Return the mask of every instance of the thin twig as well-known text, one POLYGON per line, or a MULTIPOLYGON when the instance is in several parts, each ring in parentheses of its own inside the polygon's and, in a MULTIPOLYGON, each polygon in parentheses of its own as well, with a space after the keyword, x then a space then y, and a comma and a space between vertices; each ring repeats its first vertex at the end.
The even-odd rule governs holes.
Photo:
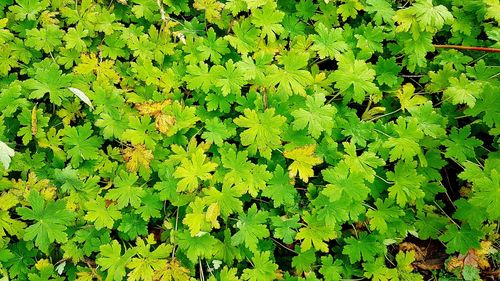
POLYGON ((291 249, 285 245, 284 245, 277 240, 271 237, 272 240, 279 245, 285 249, 292 252, 296 254, 298 254, 295 250, 291 249))
POLYGON ((496 48, 482 47, 469 46, 453 45, 442 45, 436 44, 438 45, 432 45, 436 48, 451 49, 463 50, 474 51, 493 52, 497 53, 500 52, 500 49, 496 48))

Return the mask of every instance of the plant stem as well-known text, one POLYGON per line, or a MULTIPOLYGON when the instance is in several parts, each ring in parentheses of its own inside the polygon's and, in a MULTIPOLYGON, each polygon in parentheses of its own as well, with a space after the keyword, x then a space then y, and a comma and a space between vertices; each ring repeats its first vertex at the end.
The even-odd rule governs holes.
POLYGON ((436 48, 452 49, 463 50, 475 51, 492 52, 500 52, 500 49, 496 48, 480 47, 469 46, 453 45, 432 45, 436 48))

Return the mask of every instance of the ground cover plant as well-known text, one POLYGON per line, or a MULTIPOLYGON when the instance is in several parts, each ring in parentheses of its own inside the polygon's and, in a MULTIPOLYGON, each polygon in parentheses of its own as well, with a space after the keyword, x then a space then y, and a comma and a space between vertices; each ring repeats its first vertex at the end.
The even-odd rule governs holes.
POLYGON ((500 3, 496 0, 297 0, 0 0, 0 280, 256 280, 494 280, 499 277, 498 233, 500 212, 500 155, 498 151, 500 128, 500 3))

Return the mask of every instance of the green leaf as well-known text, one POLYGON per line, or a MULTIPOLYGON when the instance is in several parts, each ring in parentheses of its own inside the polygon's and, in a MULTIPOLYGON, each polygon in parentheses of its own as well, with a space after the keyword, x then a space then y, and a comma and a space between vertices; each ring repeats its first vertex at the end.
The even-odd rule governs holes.
POLYGON ((292 258, 292 266, 296 269, 299 274, 303 274, 305 272, 309 272, 312 270, 312 266, 316 259, 315 251, 312 249, 309 250, 304 252, 301 252, 296 256, 292 258))
POLYGON ((294 187, 290 182, 290 178, 283 168, 279 165, 277 165, 272 178, 268 183, 268 185, 262 192, 262 196, 265 196, 271 198, 275 207, 284 206, 289 206, 293 205, 298 194, 298 193, 294 187))
POLYGON ((122 248, 120 244, 114 239, 110 244, 101 245, 99 249, 100 253, 95 262, 104 269, 107 270, 106 281, 116 280, 122 280, 126 273, 126 264, 130 262, 131 258, 135 255, 137 249, 126 249, 122 256, 122 248))
POLYGON ((222 146, 223 142, 236 134, 236 129, 235 131, 234 125, 230 124, 227 122, 221 122, 221 120, 217 118, 213 118, 205 121, 205 125, 206 131, 202 134, 202 138, 206 140, 214 143, 218 146, 222 146))
POLYGON ((392 186, 389 187, 389 198, 395 199, 398 205, 402 207, 409 203, 413 205, 417 199, 421 199, 425 195, 420 186, 425 182, 425 177, 417 173, 416 169, 416 162, 403 162, 399 161, 396 165, 393 172, 387 172, 387 179, 394 182, 392 186))
POLYGON ((323 59, 328 57, 331 58, 335 58, 335 56, 340 54, 348 50, 349 48, 342 35, 343 30, 340 28, 327 28, 323 23, 319 23, 315 28, 316 34, 310 35, 314 43, 311 48, 312 50, 317 51, 320 58, 323 59))
POLYGON ((214 84, 216 78, 213 71, 209 71, 207 64, 202 62, 198 65, 194 64, 190 64, 186 67, 187 73, 184 79, 186 80, 187 84, 187 88, 191 90, 200 89, 207 93, 214 84))
POLYGON ((114 223, 115 220, 121 219, 122 215, 116 205, 112 204, 111 203, 108 207, 103 197, 98 197, 94 200, 86 203, 85 206, 87 212, 84 218, 89 221, 94 222, 94 227, 98 230, 105 227, 112 230, 114 223))
POLYGON ((473 191, 472 196, 469 202, 478 208, 485 208, 488 215, 487 218, 490 220, 495 220, 500 218, 500 177, 500 173, 496 170, 492 170, 489 175, 485 177, 481 177, 474 181, 473 191))
POLYGON ((401 106, 401 108, 403 111, 412 109, 419 105, 424 104, 427 100, 424 96, 415 94, 415 88, 412 83, 407 83, 403 85, 403 86, 396 94, 400 102, 401 106))
POLYGON ((236 224, 238 230, 231 238, 231 244, 235 246, 240 245, 244 245, 250 249, 253 253, 258 253, 257 246, 260 239, 269 237, 270 234, 265 223, 267 223, 268 213, 264 211, 258 210, 255 204, 250 208, 249 208, 246 214, 241 214, 236 224))
POLYGON ((275 115, 275 108, 269 108, 262 113, 247 109, 244 110, 244 116, 240 116, 234 120, 234 123, 240 127, 247 128, 240 134, 241 142, 244 146, 249 146, 250 151, 254 153, 257 151, 264 157, 268 159, 270 158, 272 150, 276 149, 281 147, 281 139, 280 135, 282 132, 282 127, 287 119, 280 115, 275 115))
MULTIPOLYGON (((0 208, 0 244, 6 242, 4 239, 6 239, 7 234, 11 236, 15 236, 22 239, 23 232, 26 228, 26 224, 24 222, 11 218, 11 217, 7 209, 9 209, 2 206, 0 208)), ((6 200, 5 196, 2 200, 6 200)))
POLYGON ((402 118, 404 117, 398 117, 396 126, 395 130, 400 137, 391 137, 384 143, 384 147, 391 148, 390 155, 390 161, 394 161, 398 159, 402 159, 406 161, 413 161, 414 156, 418 155, 422 153, 421 148, 418 141, 424 137, 423 133, 418 126, 417 120, 413 118, 407 119, 402 118))
POLYGON ((285 14, 277 9, 275 1, 268 1, 262 8, 256 9, 252 12, 251 21, 255 26, 261 29, 261 38, 267 38, 268 42, 274 42, 276 39, 276 35, 280 35, 284 30, 282 25, 280 24, 285 14))
POLYGON ((145 144, 147 149, 152 149, 156 146, 156 141, 160 138, 159 134, 155 134, 156 129, 154 124, 149 116, 143 116, 140 118, 136 116, 131 115, 128 121, 129 125, 127 129, 123 133, 121 136, 122 139, 129 141, 134 145, 145 144))
POLYGON ((312 84, 313 80, 311 73, 303 68, 307 66, 309 58, 309 54, 305 52, 301 53, 295 51, 291 51, 281 56, 279 62, 283 65, 283 69, 273 64, 268 69, 269 75, 266 80, 270 86, 275 87, 277 84, 277 92, 280 94, 290 96, 295 94, 303 96, 306 96, 305 88, 312 84))
POLYGON ((314 246, 315 249, 327 253, 328 251, 328 245, 324 242, 336 238, 338 234, 334 228, 326 226, 323 222, 319 220, 315 217, 307 213, 303 216, 303 219, 307 225, 301 228, 300 229, 296 236, 296 240, 303 240, 301 244, 301 250, 306 251, 314 246))
POLYGON ((350 237, 345 240, 346 244, 342 252, 343 254, 347 255, 352 263, 361 261, 362 260, 368 262, 373 262, 378 255, 384 253, 385 248, 381 242, 377 240, 376 236, 372 234, 368 234, 365 232, 361 232, 358 238, 350 237))
POLYGON ((453 104, 466 104, 472 108, 476 105, 476 100, 482 89, 482 85, 475 81, 471 81, 467 79, 466 75, 462 73, 458 79, 454 77, 450 77, 449 80, 450 85, 443 93, 444 97, 450 98, 453 104))
POLYGON ((358 11, 363 9, 365 7, 358 1, 360 0, 343 0, 344 3, 339 6, 338 9, 338 13, 342 14, 342 18, 345 22, 349 17, 356 18, 358 11))
POLYGON ((123 215, 123 216, 120 224, 116 230, 120 231, 120 236, 122 236, 127 240, 133 240, 139 236, 143 236, 148 233, 147 222, 142 219, 139 215, 131 213, 127 213, 123 215))
POLYGON ((453 22, 453 16, 444 5, 433 6, 433 0, 417 0, 414 4, 407 8, 398 10, 393 18, 399 25, 396 29, 397 32, 410 31, 412 32, 414 37, 418 37, 419 33, 425 31, 434 33, 440 30, 444 24, 449 24, 453 22))
POLYGON ((330 199, 330 201, 347 200, 355 202, 361 202, 365 200, 369 194, 370 190, 365 184, 363 179, 360 175, 349 170, 348 166, 343 162, 342 162, 334 168, 330 168, 322 171, 323 177, 328 183, 322 191, 322 193, 330 199))
POLYGON ((20 96, 19 92, 20 93, 22 89, 20 83, 11 83, 9 86, 1 90, 0 99, 0 105, 3 109, 1 114, 6 117, 10 117, 16 112, 20 109, 29 106, 28 100, 25 98, 20 96))
POLYGON ((32 208, 20 207, 16 209, 17 212, 23 219, 35 221, 35 223, 28 226, 25 231, 24 238, 25 241, 34 240, 36 246, 45 253, 49 253, 49 247, 53 242, 64 243, 68 240, 68 236, 66 232, 68 226, 73 222, 75 215, 65 208, 65 202, 61 200, 50 202, 46 202, 42 196, 37 191, 31 191, 28 197, 28 202, 32 208))
POLYGON ((188 231, 185 231, 179 234, 177 242, 179 243, 179 247, 183 250, 190 261, 197 264, 199 258, 210 258, 214 253, 214 246, 219 241, 207 233, 203 233, 199 235, 192 237, 188 231))
POLYGON ((34 0, 16 0, 17 5, 9 6, 9 10, 13 12, 15 16, 15 19, 21 21, 25 19, 32 20, 37 20, 37 15, 49 5, 49 1, 45 0, 40 1, 34 0))
POLYGON ((204 210, 206 206, 200 198, 196 198, 195 201, 191 202, 189 205, 191 212, 187 213, 182 221, 182 223, 186 225, 189 228, 191 236, 195 236, 199 234, 203 230, 209 230, 207 226, 209 225, 206 219, 206 214, 204 210))
POLYGON ((292 111, 291 113, 294 118, 293 127, 296 130, 301 130, 307 127, 308 129, 308 133, 313 137, 317 139, 323 131, 327 135, 329 135, 334 125, 334 118, 337 111, 335 107, 333 107, 329 104, 325 105, 326 100, 324 94, 319 93, 312 96, 306 97, 306 109, 302 108, 292 111))
MULTIPOLYGON (((166 106, 163 110, 163 112, 170 116, 173 116, 175 121, 172 127, 168 129, 166 135, 170 137, 179 132, 183 132, 188 129, 192 128, 200 119, 196 114, 196 107, 189 106, 185 106, 181 105, 178 101, 175 101, 171 104, 166 106)), ((144 143, 148 146, 147 142, 144 143)), ((159 135, 157 139, 160 139, 159 135)))
POLYGON ((484 234, 481 230, 469 228, 471 227, 466 224, 462 225, 460 229, 454 224, 449 224, 446 231, 438 238, 447 244, 446 253, 453 254, 451 253, 458 252, 464 255, 471 249, 480 249, 480 239, 483 239, 484 234))
POLYGON ((270 260, 270 252, 267 251, 263 252, 257 252, 252 259, 253 267, 252 269, 244 269, 242 276, 243 280, 255 281, 266 280, 273 280, 278 277, 276 273, 278 266, 270 260))
POLYGON ((471 265, 466 265, 463 267, 462 274, 464 280, 469 281, 474 281, 481 280, 480 273, 480 269, 477 268, 471 265))
POLYGON ((149 240, 150 236, 146 242, 138 237, 135 249, 137 253, 137 256, 132 258, 126 265, 127 268, 131 269, 127 276, 128 276, 127 280, 153 280, 155 272, 160 270, 164 265, 167 261, 166 258, 170 256, 172 250, 171 246, 167 244, 163 244, 159 245, 156 249, 152 250, 151 249, 152 244, 149 240))
POLYGON ((371 209, 367 211, 366 215, 370 220, 370 229, 374 230, 378 230, 382 235, 388 231, 388 223, 394 222, 399 220, 405 214, 404 211, 397 207, 392 207, 392 200, 387 199, 383 202, 380 198, 375 203, 376 209, 371 209))
POLYGON ((191 156, 190 158, 186 158, 181 161, 181 165, 177 168, 173 174, 175 178, 179 178, 182 179, 178 182, 177 189, 178 192, 184 192, 182 191, 192 192, 199 188, 200 182, 208 180, 212 178, 212 173, 218 165, 207 160, 207 158, 202 149, 197 149, 191 156))
POLYGON ((351 52, 337 56, 338 64, 338 69, 334 71, 330 74, 330 78, 335 82, 335 88, 340 90, 346 102, 352 100, 355 102, 361 104, 366 97, 367 92, 372 95, 376 94, 380 91, 373 82, 376 74, 375 70, 370 65, 363 61, 355 59, 353 54, 351 52))
POLYGON ((114 187, 107 192, 105 196, 106 199, 115 200, 117 202, 116 206, 119 210, 131 204, 130 205, 136 208, 140 206, 141 198, 145 192, 141 187, 135 185, 139 177, 133 173, 128 173, 123 170, 121 170, 118 177, 115 178, 114 183, 114 187))
POLYGON ((210 74, 215 78, 214 85, 220 87, 224 96, 231 94, 229 93, 241 94, 241 89, 245 84, 246 80, 243 71, 237 67, 239 65, 235 65, 231 59, 226 62, 225 67, 218 65, 213 66, 210 70, 210 74))
POLYGON ((274 217, 276 216, 271 217, 272 224, 274 228, 273 235, 277 238, 282 239, 284 243, 288 244, 292 244, 296 235, 298 229, 301 225, 299 222, 300 216, 297 214, 290 218, 284 217, 274 217))
POLYGON ((220 191, 213 187, 204 190, 206 195, 203 199, 208 204, 218 203, 220 206, 222 216, 226 217, 234 213, 243 213, 243 203, 238 199, 241 195, 237 189, 226 186, 220 191))
MULTIPOLYGON (((375 68, 377 75, 377 79, 376 77, 377 82, 381 85, 386 85, 392 87, 400 83, 401 79, 398 75, 401 71, 402 67, 397 64, 395 58, 386 59, 379 57, 375 68)), ((384 0, 376 0, 379 1, 386 1, 384 0)))
POLYGON ((58 47, 62 45, 62 39, 64 32, 56 25, 50 25, 37 29, 31 29, 26 32, 27 38, 25 41, 26 46, 32 47, 37 50, 42 50, 46 53, 50 53, 58 47))
POLYGON ((482 119, 484 123, 490 127, 500 127, 500 107, 495 106, 500 103, 500 96, 495 94, 495 90, 494 86, 486 85, 481 93, 478 97, 477 101, 474 107, 466 109, 465 113, 474 116, 482 115, 482 119))
POLYGON ((222 56, 227 54, 231 50, 227 47, 229 43, 221 38, 217 38, 216 34, 213 28, 210 28, 207 32, 207 37, 203 41, 203 45, 196 47, 201 52, 205 59, 209 59, 215 64, 220 64, 222 56))
POLYGON ((49 93, 49 98, 51 102, 57 105, 61 105, 62 101, 66 101, 67 97, 71 96, 71 92, 67 88, 71 85, 72 77, 71 75, 63 74, 57 65, 52 63, 47 66, 40 65, 35 69, 37 70, 34 76, 34 78, 26 80, 24 84, 27 88, 32 90, 32 91, 29 97, 32 99, 38 99, 42 98, 45 94, 49 93))
POLYGON ((386 267, 384 259, 380 257, 371 262, 363 263, 363 267, 365 271, 364 276, 372 280, 377 281, 398 280, 399 277, 396 269, 392 268, 390 269, 386 267))
POLYGON ((82 38, 88 37, 89 31, 90 30, 84 29, 82 25, 77 25, 76 28, 69 28, 64 36, 64 41, 66 41, 66 46, 64 46, 68 49, 74 49, 80 52, 86 49, 87 47, 86 43, 82 38))
POLYGON ((224 38, 228 41, 230 45, 234 47, 240 54, 245 55, 256 50, 259 34, 259 30, 252 24, 250 19, 245 19, 235 23, 233 27, 233 35, 226 35, 224 38))
POLYGON ((470 126, 466 126, 459 129, 455 128, 455 127, 451 129, 451 132, 447 139, 443 140, 443 145, 445 145, 447 149, 446 148, 445 156, 449 158, 454 158, 460 162, 464 162, 468 159, 473 159, 476 155, 475 148, 480 146, 484 143, 482 141, 474 137, 469 138, 470 134, 470 126))
POLYGON ((392 19, 395 13, 395 12, 392 7, 391 2, 388 3, 387 0, 368 0, 366 1, 367 5, 365 8, 366 12, 371 13, 369 14, 374 14, 373 19, 377 25, 381 25, 382 23, 383 22, 392 25, 393 23, 392 19))
POLYGON ((86 123, 82 126, 72 127, 68 127, 64 129, 65 136, 63 137, 64 147, 68 155, 71 159, 71 163, 73 167, 77 167, 81 164, 83 160, 97 159, 100 147, 102 143, 102 139, 94 135, 90 123, 86 123))
POLYGON ((332 256, 328 255, 329 256, 323 256, 321 257, 321 261, 322 265, 319 271, 323 276, 325 281, 333 281, 340 280, 342 277, 342 273, 344 272, 344 268, 342 260, 337 259, 334 263, 332 256))
POLYGON ((376 174, 375 169, 384 165, 385 161, 377 156, 375 153, 368 151, 363 152, 361 155, 357 155, 355 143, 351 143, 343 142, 346 154, 343 155, 345 163, 351 172, 356 174, 363 175, 364 179, 372 183, 374 180, 376 174))

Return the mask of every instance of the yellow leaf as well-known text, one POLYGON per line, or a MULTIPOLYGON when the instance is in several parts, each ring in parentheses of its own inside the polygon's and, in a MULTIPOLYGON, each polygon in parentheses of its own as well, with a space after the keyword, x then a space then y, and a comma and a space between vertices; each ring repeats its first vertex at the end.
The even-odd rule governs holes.
POLYGON ((162 113, 163 109, 172 102, 170 101, 172 100, 165 100, 161 102, 147 102, 135 104, 134 107, 138 110, 141 115, 156 116, 162 113))
POLYGON ((149 165, 151 160, 154 158, 152 153, 153 152, 149 150, 143 145, 137 145, 132 147, 128 147, 122 150, 123 157, 126 162, 126 167, 129 172, 136 172, 139 168, 141 166, 148 170, 150 169, 149 165))
POLYGON ((315 156, 314 154, 316 147, 315 143, 312 145, 308 145, 284 152, 284 157, 295 161, 288 167, 289 173, 289 177, 293 179, 298 174, 300 179, 307 183, 309 178, 315 174, 312 168, 314 166, 322 163, 324 161, 319 157, 315 156))
POLYGON ((94 53, 89 54, 91 55, 83 54, 81 56, 81 62, 73 68, 74 72, 78 74, 86 74, 93 73, 97 76, 97 80, 99 81, 116 83, 119 82, 120 78, 117 72, 113 68, 114 64, 114 60, 106 60, 99 62, 98 59, 94 53))
POLYGON ((38 20, 41 22, 42 26, 52 25, 56 25, 59 24, 59 20, 55 17, 60 13, 56 12, 51 12, 46 10, 41 13, 38 20))
POLYGON ((190 281, 190 271, 184 267, 174 258, 168 262, 164 263, 162 267, 155 271, 153 280, 166 281, 190 281))
POLYGON ((31 115, 31 132, 34 137, 37 133, 37 114, 36 105, 35 105, 32 110, 31 115))
POLYGON ((403 87, 397 91, 396 95, 400 101, 402 111, 408 110, 408 109, 422 104, 426 102, 427 98, 421 95, 415 95, 415 88, 412 84, 408 83, 404 85, 403 86, 403 87))
POLYGON ((220 214, 220 205, 216 202, 217 203, 212 203, 208 208, 206 212, 206 219, 212 224, 213 228, 217 228, 216 229, 220 228, 220 225, 217 219, 220 214))
POLYGON ((35 267, 36 269, 41 270, 43 269, 51 266, 51 264, 48 259, 40 259, 35 265, 35 267))
POLYGON ((155 125, 156 127, 161 133, 166 134, 167 134, 170 129, 175 125, 176 121, 175 117, 170 115, 164 114, 159 114, 155 119, 155 125))
POLYGON ((205 10, 205 16, 207 21, 211 23, 221 18, 221 11, 225 5, 215 0, 195 0, 193 4, 193 7, 198 10, 205 10))

